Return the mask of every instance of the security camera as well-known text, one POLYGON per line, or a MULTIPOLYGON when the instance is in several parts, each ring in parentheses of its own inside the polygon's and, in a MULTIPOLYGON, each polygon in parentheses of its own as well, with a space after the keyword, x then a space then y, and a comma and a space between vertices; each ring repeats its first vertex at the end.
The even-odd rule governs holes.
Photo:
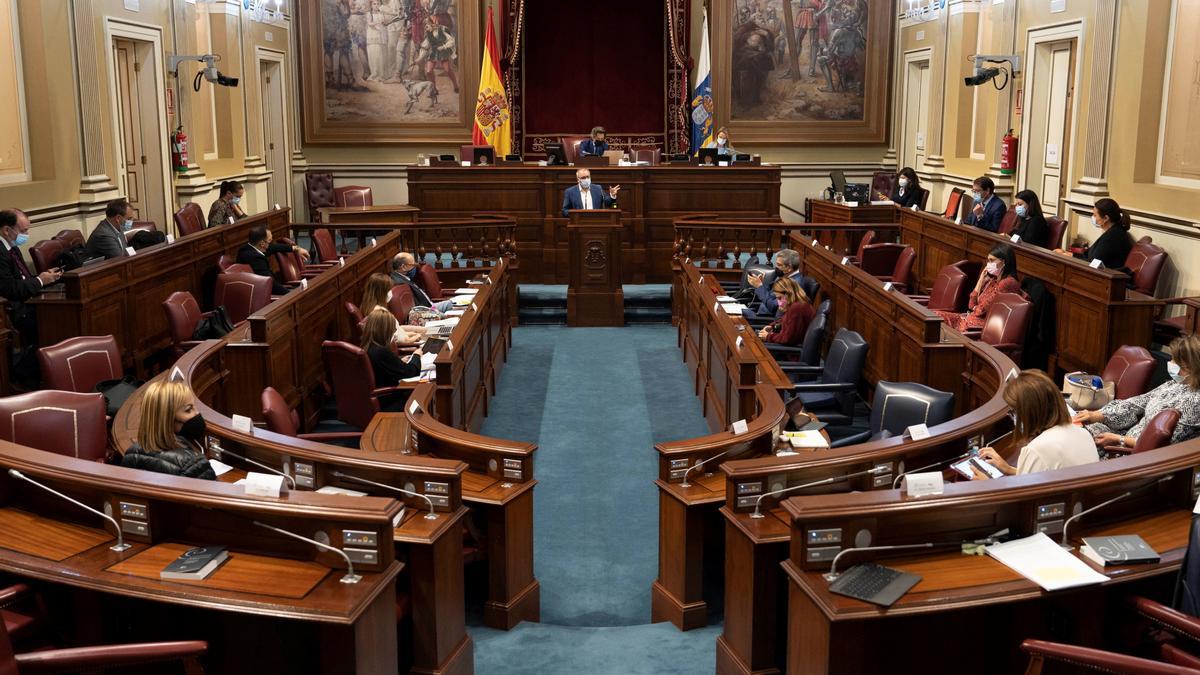
POLYGON ((219 72, 216 65, 221 56, 213 54, 203 55, 171 55, 168 59, 168 70, 177 77, 180 63, 184 61, 197 61, 202 62, 206 65, 196 75, 193 84, 195 91, 199 90, 201 78, 207 81, 221 86, 236 87, 239 81, 237 77, 228 77, 219 72))
POLYGON ((1003 82, 995 87, 999 90, 1004 89, 1013 75, 1021 72, 1021 56, 1017 54, 1009 54, 1007 55, 974 55, 974 75, 963 78, 966 86, 978 86, 993 81, 1002 73, 1005 75, 1003 82), (1009 67, 991 67, 985 68, 984 63, 1007 63, 1009 67))
POLYGON ((964 78, 965 86, 978 86, 986 83, 997 77, 1001 71, 999 68, 984 68, 977 69, 974 75, 964 78))

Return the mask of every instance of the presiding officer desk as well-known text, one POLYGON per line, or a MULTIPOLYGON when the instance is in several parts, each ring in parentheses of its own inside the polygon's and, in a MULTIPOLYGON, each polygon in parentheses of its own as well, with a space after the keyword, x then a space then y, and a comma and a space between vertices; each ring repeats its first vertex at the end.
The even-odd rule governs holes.
POLYGON ((0 441, 0 570, 37 585, 61 632, 80 644, 200 639, 210 643, 204 662, 213 673, 257 673, 261 672, 393 674, 398 671, 395 582, 404 565, 393 556, 392 526, 406 510, 395 499, 292 492, 273 498, 245 496, 241 487, 100 464, 0 441), (230 559, 205 580, 161 580, 158 573, 190 546, 227 545, 230 559), (354 585, 340 582, 347 565, 339 555, 253 525, 257 522, 326 541, 336 548, 346 547, 348 532, 359 533, 355 546, 371 553, 371 559, 353 566, 363 579, 354 585), (108 514, 120 522, 130 549, 114 553, 114 527, 99 517, 8 474, 10 468, 108 514))
POLYGON ((477 212, 496 212, 515 217, 522 263, 520 280, 525 283, 565 284, 569 281, 567 219, 561 216, 564 190, 576 184, 575 170, 589 168, 593 183, 605 188, 619 183, 618 208, 622 211, 625 283, 666 283, 670 281, 670 252, 673 245, 672 218, 697 211, 717 211, 742 219, 775 219, 779 217, 780 166, 739 164, 727 167, 671 164, 656 166, 538 166, 532 163, 506 163, 483 167, 448 165, 406 167, 410 203, 420 208, 424 218, 452 217, 461 218, 477 212))

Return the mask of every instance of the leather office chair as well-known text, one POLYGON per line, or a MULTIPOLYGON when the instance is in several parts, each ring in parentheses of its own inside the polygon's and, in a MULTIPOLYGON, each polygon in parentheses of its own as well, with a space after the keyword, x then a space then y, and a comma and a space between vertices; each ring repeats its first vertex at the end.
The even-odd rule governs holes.
POLYGON ((877 277, 886 275, 890 276, 894 271, 897 259, 906 246, 902 244, 892 243, 872 243, 865 246, 860 246, 859 265, 863 270, 877 277))
POLYGON ((912 285, 912 270, 915 263, 916 252, 912 247, 899 244, 874 244, 865 248, 862 264, 864 270, 869 271, 883 282, 891 282, 900 292, 907 292, 912 285), (890 269, 883 266, 883 262, 894 255, 894 259, 890 269), (880 271, 870 271, 876 268, 880 271))
POLYGON ((808 325, 801 345, 797 347, 767 342, 763 343, 779 363, 784 372, 788 372, 788 367, 796 365, 801 366, 820 366, 820 350, 823 345, 826 332, 828 319, 827 314, 818 311, 808 325), (782 360, 781 357, 790 357, 790 360, 782 360))
POLYGON ((29 247, 28 252, 36 273, 40 274, 45 271, 59 266, 59 259, 64 248, 62 240, 48 239, 36 243, 29 247))
POLYGON ((352 185, 333 189, 335 205, 341 207, 348 207, 369 206, 373 205, 372 188, 365 186, 352 185))
POLYGON ((333 235, 329 229, 318 229, 313 232, 312 241, 314 252, 318 260, 323 263, 336 263, 339 257, 333 235))
POLYGON ((411 287, 407 284, 393 286, 391 290, 391 299, 388 304, 389 309, 401 325, 408 323, 408 318, 409 314, 415 305, 415 299, 411 287))
POLYGON ((832 306, 832 298, 826 298, 819 303, 816 307, 816 315, 823 315, 828 317, 832 306))
POLYGON ((875 171, 872 176, 870 188, 870 193, 871 199, 877 199, 880 193, 890 197, 895 187, 896 176, 892 172, 886 171, 875 171))
POLYGON ((305 181, 309 218, 311 222, 323 222, 319 208, 336 206, 332 174, 327 172, 311 172, 305 172, 305 181))
POLYGON ((356 447, 361 435, 361 431, 325 431, 309 433, 300 433, 300 419, 298 413, 288 405, 282 395, 272 387, 266 387, 261 394, 262 413, 268 430, 284 435, 310 441, 337 444, 348 441, 353 441, 350 447, 356 447))
POLYGON ((849 263, 857 266, 860 265, 864 250, 868 246, 873 245, 878 234, 873 230, 869 230, 864 232, 861 238, 856 251, 854 255, 850 257, 849 263))
POLYGON ((173 214, 173 219, 180 237, 197 233, 206 228, 207 220, 201 207, 193 202, 189 202, 173 214))
POLYGON ((1016 226, 1018 222, 1018 218, 1014 209, 1010 208, 1005 213, 1000 223, 998 233, 1001 235, 1008 237, 1016 226))
POLYGON ((436 301, 448 299, 443 293, 443 289, 436 270, 432 265, 426 264, 419 264, 417 270, 417 281, 432 301, 436 301))
POLYGON ((1051 250, 1062 247, 1062 242, 1068 223, 1064 220, 1055 216, 1046 217, 1047 228, 1048 226, 1047 248, 1051 250))
POLYGON ((221 273, 252 273, 252 269, 249 265, 236 262, 236 257, 228 254, 221 254, 218 259, 218 267, 221 273))
MULTIPOLYGON (((308 269, 300 255, 295 250, 273 254, 282 282, 286 285, 295 287, 300 285, 302 280, 313 278, 319 275, 328 265, 313 269, 308 269)), ((278 242, 292 246, 296 244, 290 239, 280 237, 278 242)))
POLYGON ((16 642, 36 633, 46 623, 42 604, 31 587, 25 584, 14 584, 5 588, 0 588, 0 618, 10 638, 16 642))
POLYGON ((0 625, 0 672, 4 675, 16 675, 91 671, 166 663, 181 662, 187 675, 201 675, 203 671, 198 658, 207 652, 208 644, 203 641, 184 641, 122 644, 72 648, 38 650, 22 653, 15 652, 7 626, 0 625))
POLYGON ((1147 349, 1138 346, 1124 345, 1115 351, 1108 361, 1101 375, 1102 381, 1115 383, 1114 394, 1117 399, 1125 399, 1140 395, 1147 391, 1151 380, 1157 368, 1157 363, 1147 349))
POLYGON ((1031 639, 1027 639, 1021 643, 1021 649, 1030 655, 1030 663, 1024 674, 1029 675, 1040 675, 1044 672, 1057 672, 1054 668, 1054 664, 1069 668, 1069 672, 1078 672, 1082 669, 1113 675, 1197 675, 1197 671, 1190 668, 1123 654, 1097 649, 1031 639))
POLYGON ((831 447, 840 447, 903 435, 910 425, 924 424, 930 427, 946 422, 954 416, 954 394, 937 390, 918 383, 890 382, 881 380, 877 383, 870 415, 869 430, 835 441, 831 447))
POLYGON ((108 448, 105 397, 99 393, 81 393, 66 391, 42 390, 0 399, 0 439, 54 453, 92 461, 104 461, 108 448))
POLYGON ((947 265, 939 271, 929 295, 925 296, 916 296, 910 295, 910 298, 932 310, 941 310, 959 313, 966 311, 972 285, 971 280, 961 268, 955 265, 947 265))
POLYGON ((351 328, 351 334, 354 344, 360 344, 362 339, 362 334, 365 318, 358 307, 353 302, 347 302, 343 305, 349 315, 351 328))
POLYGON ((323 341, 322 352, 327 370, 330 374, 338 419, 355 428, 365 429, 381 408, 380 398, 404 392, 403 387, 390 387, 376 388, 373 371, 367 352, 356 346, 342 341, 323 341))
POLYGON ((579 146, 584 140, 588 140, 591 136, 563 136, 561 140, 566 157, 567 163, 574 164, 578 156, 578 150, 579 146))
POLYGON ((124 233, 127 239, 131 238, 136 234, 140 232, 157 232, 157 226, 153 221, 135 220, 132 228, 124 233))
POLYGON ((38 348, 37 356, 46 389, 86 393, 95 391, 96 385, 102 381, 122 379, 124 374, 120 353, 113 335, 100 336, 81 336, 67 339, 54 345, 38 348))
POLYGON ((1154 296, 1160 274, 1169 256, 1163 248, 1148 242, 1139 242, 1134 245, 1127 257, 1124 265, 1130 272, 1133 290, 1147 295, 1154 296))
POLYGON ((1159 318, 1154 321, 1153 328, 1153 342, 1163 345, 1167 345, 1176 338, 1185 335, 1189 335, 1200 331, 1200 298, 1184 297, 1176 297, 1164 300, 1164 308, 1174 306, 1183 306, 1185 309, 1184 313, 1177 316, 1159 318))
POLYGON ((81 246, 85 245, 85 239, 81 231, 77 229, 64 229, 51 238, 63 242, 63 250, 67 250, 75 246, 81 246))
POLYGON ((921 196, 919 202, 919 209, 926 212, 931 193, 930 189, 924 188, 919 188, 921 192, 921 196))
POLYGON ((793 390, 808 411, 816 415, 820 420, 832 425, 844 425, 852 423, 854 404, 869 346, 859 333, 842 328, 835 336, 823 365, 819 367, 795 367, 788 370, 790 376, 818 375, 814 381, 795 384, 793 390))
POLYGON ((639 148, 631 151, 631 159, 636 162, 647 162, 652 166, 656 166, 660 164, 660 152, 654 148, 639 148))
POLYGON ((180 358, 186 351, 201 343, 192 338, 201 320, 213 312, 202 312, 197 302, 189 292, 183 291, 178 291, 173 293, 162 303, 173 345, 174 358, 180 358))
POLYGON ((1191 645, 1200 644, 1200 620, 1185 613, 1152 600, 1141 597, 1130 598, 1128 603, 1138 615, 1147 621, 1151 627, 1159 633, 1158 637, 1169 636, 1168 641, 1159 644, 1162 661, 1172 664, 1200 670, 1200 657, 1175 645, 1174 638, 1181 637, 1191 645))
POLYGON ((1140 453, 1169 445, 1181 415, 1180 410, 1169 408, 1160 411, 1152 417, 1137 439, 1132 448, 1127 447, 1117 444, 1104 446, 1102 455, 1106 458, 1140 453))
POLYGON ((957 220, 964 191, 959 188, 952 188, 948 198, 946 207, 943 213, 943 217, 950 220, 957 220))
POLYGON ((231 272, 218 275, 214 292, 214 306, 225 306, 231 323, 236 324, 245 321, 247 317, 271 302, 271 293, 273 285, 271 277, 265 277, 243 272, 231 272))
POLYGON ((965 331, 964 335, 985 342, 1007 355, 1016 363, 1020 363, 1026 336, 1032 313, 1032 303, 1019 295, 1008 293, 1004 293, 996 296, 985 317, 984 324, 981 329, 965 331))

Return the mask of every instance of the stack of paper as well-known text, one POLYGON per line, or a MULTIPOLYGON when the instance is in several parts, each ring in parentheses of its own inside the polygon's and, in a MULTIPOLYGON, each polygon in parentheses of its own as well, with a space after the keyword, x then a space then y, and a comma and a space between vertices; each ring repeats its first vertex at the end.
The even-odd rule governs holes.
POLYGON ((458 288, 453 292, 456 294, 474 295, 474 294, 478 293, 479 288, 458 288))
POLYGON ((1101 583, 1109 580, 1106 576, 1098 572, 1042 533, 1028 537, 990 546, 985 549, 989 555, 1047 591, 1101 583))
POLYGON ((423 371, 433 370, 434 366, 434 361, 437 357, 437 353, 421 353, 421 367, 423 371))
POLYGON ((474 294, 464 294, 462 295, 455 295, 452 299, 453 304, 457 306, 464 307, 470 304, 474 299, 474 294))
POLYGON ((828 441, 820 431, 813 431, 800 431, 784 432, 783 437, 789 441, 794 448, 829 448, 830 446, 828 441))
POLYGON ((460 317, 465 314, 465 310, 457 309, 453 309, 446 312, 445 315, 447 317, 460 317))
POLYGON ((718 302, 725 303, 735 303, 738 301, 734 297, 726 295, 721 295, 716 298, 718 302))
POLYGON ((745 305, 735 302, 733 303, 722 303, 721 308, 726 314, 731 315, 741 316, 743 311, 746 307, 745 305))

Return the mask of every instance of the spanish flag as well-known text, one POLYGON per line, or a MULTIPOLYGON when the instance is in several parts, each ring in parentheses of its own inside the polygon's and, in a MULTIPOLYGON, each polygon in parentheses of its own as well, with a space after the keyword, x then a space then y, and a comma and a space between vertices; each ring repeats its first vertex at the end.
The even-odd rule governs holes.
POLYGON ((512 126, 510 111, 501 75, 499 53, 493 28, 493 10, 489 5, 485 45, 473 129, 473 143, 477 145, 492 145, 498 158, 511 154, 512 126))

